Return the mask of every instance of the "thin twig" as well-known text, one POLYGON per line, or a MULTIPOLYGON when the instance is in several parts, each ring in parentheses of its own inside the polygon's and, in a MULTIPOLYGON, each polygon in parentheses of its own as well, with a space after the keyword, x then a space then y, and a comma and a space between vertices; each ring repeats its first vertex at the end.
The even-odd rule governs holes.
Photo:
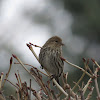
POLYGON ((81 98, 81 100, 85 100, 84 93, 83 95, 83 90, 80 88, 79 90, 81 98))
POLYGON ((98 66, 99 69, 100 67, 100 65, 93 59, 90 60, 94 61, 92 62, 98 66))
POLYGON ((73 64, 65 59, 61 57, 62 61, 63 60, 70 65, 74 67, 79 69, 85 73, 91 78, 92 78, 92 75, 90 74, 82 68, 74 64, 73 64))
POLYGON ((36 47, 43 48, 41 46, 35 45, 30 42, 29 43, 29 44, 34 46, 36 47))
POLYGON ((39 63, 39 59, 33 49, 31 45, 27 44, 27 45, 33 54, 39 63))
POLYGON ((83 73, 81 77, 72 89, 73 90, 76 88, 84 77, 85 75, 85 73, 83 73))
MULTIPOLYGON (((68 76, 68 71, 65 75, 63 72, 62 78, 62 82, 64 87, 63 88, 65 91, 66 89, 67 80, 68 76), (65 77, 65 82, 64 80, 65 77)), ((61 92, 56 96, 59 97, 62 95, 62 92, 61 92)))
POLYGON ((12 55, 22 66, 24 68, 35 80, 36 81, 35 77, 31 74, 29 70, 25 67, 21 60, 15 55, 12 55))
POLYGON ((19 93, 17 89, 16 90, 17 96, 17 100, 20 100, 19 93))
POLYGON ((66 79, 66 83, 67 83, 68 73, 67 71, 65 78, 66 79))
MULTIPOLYGON (((39 72, 44 75, 48 77, 49 77, 49 76, 38 69, 39 72)), ((28 64, 23 64, 29 66, 30 66, 35 69, 37 69, 37 68, 33 66, 28 64)), ((21 64, 16 62, 15 62, 14 64, 21 64)))
POLYGON ((2 73, 1 72, 0 81, 0 91, 2 87, 2 83, 4 74, 2 73))
POLYGON ((83 93, 84 95, 88 87, 91 82, 92 78, 90 78, 87 83, 83 89, 83 93))
POLYGON ((16 71, 18 71, 18 75, 20 83, 21 87, 22 85, 21 78, 19 72, 19 70, 16 71))
POLYGON ((15 73, 16 78, 19 86, 19 89, 21 89, 20 82, 17 74, 15 73))
POLYGON ((6 79, 6 81, 7 81, 11 84, 18 89, 20 89, 10 81, 6 79))
MULTIPOLYGON (((81 77, 72 89, 73 90, 76 88, 84 77, 85 75, 84 71, 81 77)), ((87 71, 88 67, 89 69, 88 63, 85 62, 87 61, 83 58, 85 70, 87 71)))
POLYGON ((55 79, 53 79, 53 81, 59 90, 66 96, 68 96, 68 95, 61 86, 57 83, 55 79))
POLYGON ((86 100, 90 100, 91 97, 94 89, 94 87, 92 87, 91 90, 88 95, 86 99, 86 100))
POLYGON ((31 100, 31 78, 30 80, 30 93, 29 91, 30 100, 31 100))
POLYGON ((99 100, 100 98, 100 93, 98 84, 97 79, 97 74, 98 70, 97 67, 94 73, 95 75, 95 79, 94 80, 97 93, 99 100))
POLYGON ((10 64, 8 72, 5 77, 5 79, 2 85, 2 89, 3 88, 7 78, 8 78, 12 65, 13 58, 11 56, 10 60, 10 64))

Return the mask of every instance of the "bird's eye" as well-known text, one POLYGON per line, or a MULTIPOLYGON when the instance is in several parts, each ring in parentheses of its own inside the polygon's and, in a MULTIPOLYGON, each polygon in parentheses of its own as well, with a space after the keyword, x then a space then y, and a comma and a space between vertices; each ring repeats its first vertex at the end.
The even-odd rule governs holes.
POLYGON ((57 42, 59 41, 54 41, 57 42))

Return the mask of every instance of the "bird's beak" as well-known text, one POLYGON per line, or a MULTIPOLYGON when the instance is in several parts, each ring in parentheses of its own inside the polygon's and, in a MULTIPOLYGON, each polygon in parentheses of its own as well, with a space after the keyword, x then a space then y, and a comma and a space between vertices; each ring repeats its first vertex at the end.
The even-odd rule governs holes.
POLYGON ((61 43, 62 46, 64 46, 64 43, 61 43))

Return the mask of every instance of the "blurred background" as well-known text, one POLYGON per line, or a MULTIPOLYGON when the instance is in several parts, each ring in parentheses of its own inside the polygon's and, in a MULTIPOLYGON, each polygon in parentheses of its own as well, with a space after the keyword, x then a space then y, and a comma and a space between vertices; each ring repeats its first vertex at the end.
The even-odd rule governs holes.
MULTIPOLYGON (((34 44, 41 46, 45 43, 47 39, 51 37, 56 35, 62 38, 65 45, 63 48, 63 52, 64 58, 73 63, 82 67, 84 67, 84 65, 82 59, 83 57, 87 59, 89 58, 89 59, 93 58, 97 61, 99 62, 100 60, 100 27, 99 29, 100 23, 100 0, 13 0, 0 0, 0 72, 4 72, 4 74, 6 74, 8 70, 9 66, 9 60, 12 55, 13 54, 17 55, 23 62, 34 66, 40 69, 40 65, 26 45, 26 43, 32 42, 34 44)), ((10 75, 9 76, 9 80, 13 82, 14 83, 16 83, 15 72, 20 69, 21 78, 23 78, 23 82, 26 81, 28 82, 31 77, 27 74, 20 65, 15 65, 13 64, 10 75)), ((73 87, 73 81, 76 81, 75 82, 79 79, 82 74, 80 71, 65 63, 64 72, 69 72, 69 82, 73 87)), ((6 92, 5 90, 5 95, 9 95, 9 91, 11 87, 14 88, 8 83, 7 85, 7 82, 5 86, 6 92)), ((34 47, 35 53, 39 54, 40 49, 34 47)), ((35 83, 33 88, 38 90, 39 88, 35 83)), ((88 81, 88 77, 87 76, 84 78, 84 82, 88 81)), ((90 65, 92 69, 92 62, 90 62, 90 65)), ((95 97, 95 91, 94 93, 94 99, 95 97)), ((13 91, 10 92, 14 93, 13 91)), ((16 62, 16 60, 13 61, 16 62)), ((30 69, 29 66, 28 69, 30 69)), ((33 82, 34 84, 34 79, 33 82)))

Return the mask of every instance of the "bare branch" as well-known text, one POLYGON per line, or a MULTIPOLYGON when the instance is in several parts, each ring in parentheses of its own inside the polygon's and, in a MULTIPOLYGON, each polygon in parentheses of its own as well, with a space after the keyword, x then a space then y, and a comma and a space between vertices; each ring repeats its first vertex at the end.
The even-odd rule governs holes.
POLYGON ((90 100, 91 97, 94 89, 94 87, 92 87, 86 99, 86 100, 90 100))
POLYGON ((90 74, 82 68, 76 65, 71 63, 65 59, 61 57, 62 61, 63 60, 70 65, 74 67, 79 69, 85 73, 90 77, 92 78, 92 75, 90 74))

